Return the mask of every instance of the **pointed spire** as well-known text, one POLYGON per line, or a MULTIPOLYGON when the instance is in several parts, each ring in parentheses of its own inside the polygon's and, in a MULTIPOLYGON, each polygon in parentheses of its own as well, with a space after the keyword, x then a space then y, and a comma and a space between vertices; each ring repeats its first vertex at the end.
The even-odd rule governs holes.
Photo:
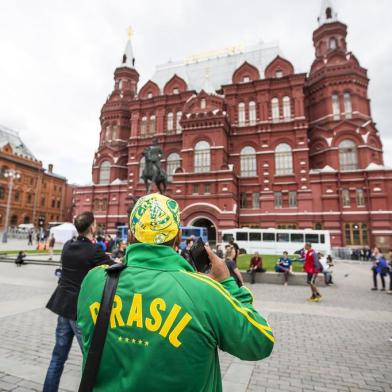
POLYGON ((132 34, 133 36, 133 31, 131 27, 129 27, 128 30, 128 40, 125 48, 124 53, 122 58, 121 67, 125 67, 134 68, 135 59, 133 54, 133 50, 131 40, 132 34))
POLYGON ((336 22, 338 21, 337 14, 331 0, 321 0, 321 5, 320 14, 317 20, 318 20, 319 26, 323 25, 324 24, 336 22))

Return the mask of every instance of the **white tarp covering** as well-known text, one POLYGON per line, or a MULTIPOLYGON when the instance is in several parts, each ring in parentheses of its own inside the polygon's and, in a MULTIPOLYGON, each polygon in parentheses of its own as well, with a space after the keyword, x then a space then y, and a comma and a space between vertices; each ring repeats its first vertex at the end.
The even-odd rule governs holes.
POLYGON ((69 240, 72 239, 73 236, 77 236, 77 231, 75 227, 72 223, 63 223, 63 224, 51 228, 50 231, 50 235, 54 235, 56 243, 57 242, 64 243, 69 240))

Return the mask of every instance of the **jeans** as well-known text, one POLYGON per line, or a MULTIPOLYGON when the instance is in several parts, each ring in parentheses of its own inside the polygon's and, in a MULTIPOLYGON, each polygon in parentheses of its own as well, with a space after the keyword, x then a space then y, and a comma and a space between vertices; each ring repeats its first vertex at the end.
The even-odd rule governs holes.
POLYGON ((324 276, 325 284, 328 285, 332 283, 333 283, 332 280, 332 276, 331 272, 327 271, 326 271, 322 273, 324 274, 324 276))
POLYGON ((390 279, 390 286, 389 290, 392 291, 392 267, 390 267, 391 269, 389 273, 390 279))
POLYGON ((275 267, 275 271, 279 273, 283 273, 284 275, 284 282, 287 283, 288 283, 288 277, 290 273, 290 270, 286 268, 282 267, 278 265, 275 267))
POLYGON ((250 270, 251 278, 251 283, 253 284, 255 283, 256 273, 259 272, 263 272, 267 271, 263 268, 259 267, 256 269, 252 269, 250 270))
POLYGON ((56 330, 56 340, 52 355, 51 361, 47 372, 43 388, 43 392, 57 392, 59 387, 60 379, 63 371, 64 365, 66 361, 73 342, 73 337, 75 336, 80 347, 82 350, 81 334, 76 324, 76 321, 59 316, 58 318, 56 330))
MULTIPOLYGON (((374 288, 376 288, 378 287, 377 282, 377 277, 378 273, 377 273, 376 269, 373 268, 373 276, 374 288)), ((383 274, 381 273, 379 273, 382 285, 382 287, 385 291, 385 279, 383 274)))

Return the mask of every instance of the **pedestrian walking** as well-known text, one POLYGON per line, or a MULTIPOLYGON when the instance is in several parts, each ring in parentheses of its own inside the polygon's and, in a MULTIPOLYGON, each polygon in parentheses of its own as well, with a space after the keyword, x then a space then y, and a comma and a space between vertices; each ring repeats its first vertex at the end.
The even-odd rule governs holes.
POLYGON ((91 269, 102 264, 112 264, 111 259, 102 251, 100 247, 92 242, 96 227, 96 223, 92 212, 85 212, 78 215, 75 219, 74 224, 79 234, 76 240, 71 240, 65 243, 62 253, 61 258, 62 265, 61 274, 58 285, 47 304, 47 308, 58 315, 56 331, 56 340, 51 359, 44 383, 43 392, 54 392, 58 391, 59 384, 65 363, 75 335, 78 342, 81 348, 81 339, 80 332, 76 324, 77 302, 81 284, 84 278, 91 269))
POLYGON ((389 268, 386 260, 384 256, 378 247, 375 247, 373 251, 373 265, 371 269, 373 273, 373 286, 372 291, 377 291, 378 289, 378 284, 377 277, 379 274, 381 282, 382 286, 381 291, 385 291, 385 276, 390 273, 389 272, 389 268))
POLYGON ((388 253, 387 259, 389 270, 389 276, 390 280, 389 291, 388 289, 387 294, 392 294, 392 250, 390 249, 388 253))
POLYGON ((306 254, 305 252, 304 270, 307 274, 307 283, 311 290, 311 296, 308 300, 312 302, 319 302, 322 297, 316 285, 316 281, 318 273, 322 272, 322 267, 318 259, 317 253, 315 251, 312 247, 311 243, 306 243, 304 247, 306 254))
POLYGON ((49 258, 48 260, 51 261, 53 258, 54 249, 55 243, 56 241, 53 232, 50 236, 48 244, 49 258))
POLYGON ((274 339, 271 327, 252 305, 252 296, 248 288, 237 286, 222 259, 216 256, 209 247, 205 247, 211 266, 209 274, 196 273, 191 265, 173 249, 181 240, 179 208, 177 202, 157 193, 139 198, 130 216, 131 243, 128 247, 124 263, 125 267, 120 273, 112 304, 102 300, 104 284, 111 272, 102 268, 97 268, 90 272, 83 282, 78 303, 78 324, 82 333, 85 372, 82 377, 81 387, 89 385, 87 381, 91 379, 94 391, 167 391, 174 392, 193 391, 222 392, 222 382, 218 354, 218 348, 247 361, 255 361, 268 357, 273 349, 274 339), (101 304, 106 303, 105 309, 113 309, 107 327, 99 330, 108 332, 103 344, 91 347, 94 331, 101 322, 104 310, 97 316, 101 304), (95 361, 93 355, 103 347, 102 359, 95 361))
POLYGON ((33 230, 31 229, 29 229, 28 234, 28 246, 33 245, 33 230))

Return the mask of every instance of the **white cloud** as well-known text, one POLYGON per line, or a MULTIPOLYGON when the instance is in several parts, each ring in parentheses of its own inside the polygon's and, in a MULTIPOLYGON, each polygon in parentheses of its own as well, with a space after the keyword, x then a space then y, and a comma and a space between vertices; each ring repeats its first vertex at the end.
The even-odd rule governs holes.
MULTIPOLYGON (((134 46, 137 68, 141 76, 140 87, 153 73, 155 65, 171 59, 179 59, 196 52, 259 41, 279 41, 282 51, 299 72, 307 71, 313 59, 312 32, 317 26, 316 20, 320 6, 317 0, 281 0, 273 2, 265 0, 253 0, 240 3, 236 0, 216 1, 199 0, 101 1, 21 0, 0 3, 0 46, 2 54, 0 64, 0 123, 19 131, 24 141, 38 158, 55 164, 55 171, 68 177, 71 182, 90 182, 93 153, 97 147, 100 127, 99 116, 102 105, 113 86, 113 71, 120 62, 126 39, 127 28, 130 23, 135 31, 134 46)), ((372 100, 372 111, 383 139, 386 163, 392 167, 392 120, 388 112, 392 102, 392 81, 388 67, 392 62, 392 35, 389 19, 391 3, 387 0, 334 0, 340 19, 349 25, 348 46, 369 71, 370 82, 369 95, 372 100)))

